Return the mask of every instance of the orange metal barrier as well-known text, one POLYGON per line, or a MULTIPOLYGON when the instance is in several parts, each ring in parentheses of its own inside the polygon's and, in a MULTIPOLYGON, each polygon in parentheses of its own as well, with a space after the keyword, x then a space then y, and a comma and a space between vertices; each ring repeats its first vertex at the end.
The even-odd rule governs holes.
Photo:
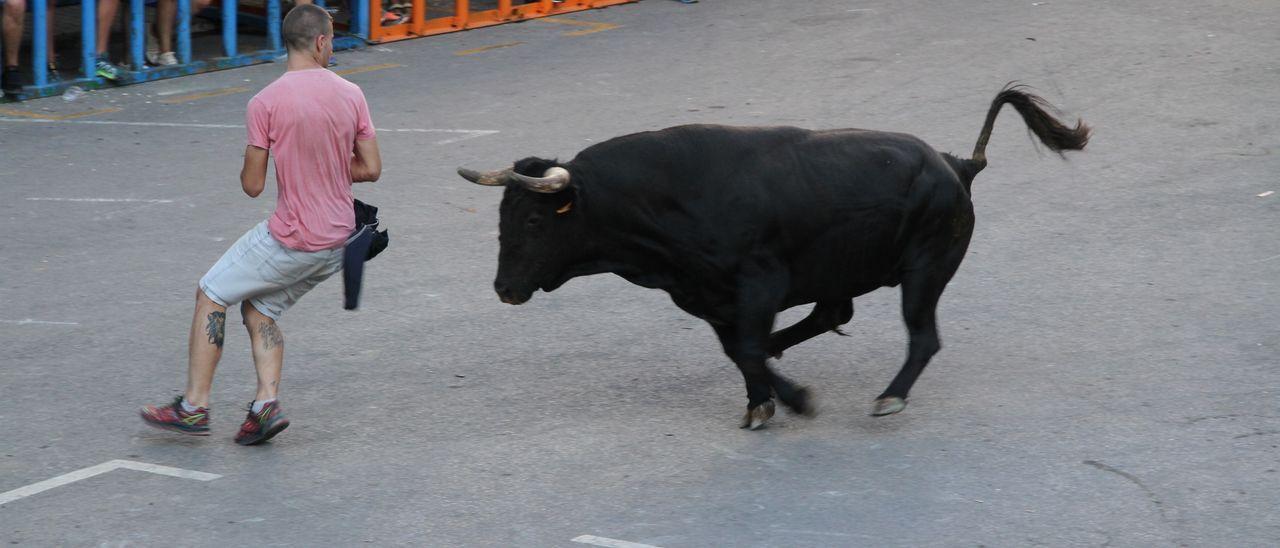
MULTIPOLYGON (((368 4, 369 22, 369 41, 375 43, 395 41, 404 39, 459 31, 529 19, 549 16, 633 2, 638 0, 536 0, 521 2, 517 0, 498 0, 496 9, 470 11, 471 0, 454 0, 452 10, 427 5, 429 0, 412 0, 412 10, 408 21, 391 26, 382 26, 383 13, 382 0, 366 0, 368 4)), ((436 1, 432 4, 448 3, 436 1)))

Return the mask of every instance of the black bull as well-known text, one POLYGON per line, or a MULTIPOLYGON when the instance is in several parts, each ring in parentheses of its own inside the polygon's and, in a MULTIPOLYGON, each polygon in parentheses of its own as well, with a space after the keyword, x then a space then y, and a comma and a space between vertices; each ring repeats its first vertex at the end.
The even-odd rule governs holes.
POLYGON ((1038 139, 1055 152, 1083 149, 1090 129, 1079 121, 1073 129, 1046 113, 1047 103, 1019 87, 1006 87, 993 100, 971 160, 940 153, 911 135, 854 129, 816 131, 787 127, 756 128, 692 125, 623 136, 589 147, 567 163, 537 158, 522 159, 509 169, 485 173, 459 169, 461 176, 480 184, 506 187, 500 210, 500 256, 495 288, 503 302, 521 305, 538 289, 550 292, 576 276, 612 272, 637 285, 665 290, 679 308, 708 322, 747 382, 748 408, 741 426, 758 429, 774 413, 773 394, 796 413, 812 414, 809 392, 770 369, 765 361, 788 348, 848 322, 853 317, 853 298, 881 287, 902 286, 902 310, 909 337, 908 357, 898 374, 874 403, 873 415, 887 415, 904 409, 908 392, 932 356, 941 348, 935 317, 938 300, 965 255, 975 222, 969 188, 975 175, 986 166, 985 146, 1002 105, 1012 104, 1038 139), (814 302, 812 313, 794 325, 771 333, 778 311, 814 302))

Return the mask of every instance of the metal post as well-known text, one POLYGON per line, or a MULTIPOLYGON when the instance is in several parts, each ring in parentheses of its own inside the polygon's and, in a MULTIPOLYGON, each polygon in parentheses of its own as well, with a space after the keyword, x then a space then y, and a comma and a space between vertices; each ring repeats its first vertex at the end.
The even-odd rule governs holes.
POLYGON ((185 65, 192 63, 192 56, 190 30, 192 17, 190 0, 178 0, 177 5, 177 51, 180 63, 185 65))
POLYGON ((132 70, 137 71, 143 70, 145 66, 144 50, 145 46, 145 33, 144 29, 145 7, 144 0, 130 0, 130 25, 129 29, 130 59, 132 70))
POLYGON ((378 1, 376 0, 351 0, 355 7, 351 24, 352 29, 355 35, 366 40, 370 39, 370 16, 369 1, 378 1))
POLYGON ((32 60, 35 86, 42 87, 48 84, 48 75, 47 66, 48 62, 47 39, 47 7, 46 0, 34 0, 32 7, 33 19, 33 27, 32 60))
POLYGON ((82 44, 81 50, 83 79, 91 79, 95 78, 97 53, 96 48, 96 30, 97 14, 96 0, 81 0, 82 44))
POLYGON ((411 16, 412 28, 414 32, 419 32, 426 20, 426 0, 413 0, 411 6, 411 16))
POLYGON ((466 28, 469 22, 469 0, 455 0, 455 12, 453 26, 460 29, 466 28))
POLYGON ((236 14, 237 0, 223 0, 222 5, 222 16, 223 30, 224 52, 226 57, 235 57, 237 54, 237 41, 236 14))
POLYGON ((267 29, 271 50, 278 52, 282 50, 281 25, 281 11, 280 0, 267 0, 267 29))
POLYGON ((378 41, 383 37, 383 1, 379 0, 351 0, 359 4, 365 4, 365 8, 370 25, 364 28, 369 29, 369 40, 378 41))
POLYGON ((145 33, 144 29, 145 11, 144 0, 130 0, 129 55, 132 70, 137 71, 144 70, 145 66, 144 50, 145 46, 145 33))

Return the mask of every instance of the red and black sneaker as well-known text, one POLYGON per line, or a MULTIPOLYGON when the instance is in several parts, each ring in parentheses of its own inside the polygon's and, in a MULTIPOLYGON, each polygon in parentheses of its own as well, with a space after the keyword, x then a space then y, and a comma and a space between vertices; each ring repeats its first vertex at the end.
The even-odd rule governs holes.
POLYGON ((235 442, 241 445, 253 445, 267 441, 288 427, 290 423, 283 413, 278 401, 271 401, 263 406, 262 410, 256 414, 252 410, 252 403, 246 419, 235 438, 235 442))
POLYGON ((209 409, 201 407, 192 412, 188 412, 182 407, 183 396, 177 396, 171 404, 156 406, 149 405, 142 408, 140 414, 145 423, 157 428, 193 435, 209 435, 209 409))

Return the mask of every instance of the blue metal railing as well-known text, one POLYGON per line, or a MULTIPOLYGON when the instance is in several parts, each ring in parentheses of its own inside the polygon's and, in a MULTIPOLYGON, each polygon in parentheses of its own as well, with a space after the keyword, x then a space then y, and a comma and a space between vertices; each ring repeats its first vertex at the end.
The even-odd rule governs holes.
POLYGON ((144 30, 145 0, 130 0, 129 5, 130 22, 129 27, 129 42, 130 48, 129 62, 132 67, 145 67, 146 60, 144 56, 146 35, 144 30))
MULTIPOLYGON (((179 65, 163 67, 147 67, 145 56, 146 42, 145 11, 148 0, 128 0, 129 17, 127 28, 128 62, 130 70, 123 71, 119 84, 135 83, 266 62, 277 58, 284 53, 281 31, 281 0, 266 0, 265 21, 258 16, 246 15, 248 23, 266 27, 267 49, 244 53, 239 53, 237 0, 220 0, 220 14, 223 56, 202 60, 193 59, 191 32, 192 7, 191 0, 177 0, 176 51, 179 65)), ((97 44, 97 0, 80 0, 81 12, 80 77, 51 84, 47 68, 49 64, 48 8, 45 0, 30 1, 32 12, 32 36, 31 53, 33 85, 25 86, 21 92, 7 98, 19 100, 54 95, 73 85, 89 88, 100 87, 108 83, 96 76, 97 44)), ((350 35, 335 38, 334 50, 350 49, 363 46, 369 34, 370 17, 367 0, 351 0, 350 35)), ((325 0, 314 0, 317 5, 325 7, 325 0)))
MULTIPOLYGON (((190 0, 178 0, 177 9, 178 24, 177 31, 177 53, 181 64, 186 65, 192 63, 192 52, 190 34, 190 29, 191 9, 190 0)), ((269 3, 278 10, 280 6, 278 2, 274 1, 269 3)))
POLYGON ((224 55, 229 58, 237 57, 237 33, 236 0, 222 0, 222 30, 224 55))
POLYGON ((357 33, 357 37, 367 40, 370 35, 369 27, 370 23, 370 11, 369 2, 364 0, 351 0, 351 3, 356 5, 355 9, 353 13, 352 24, 353 28, 358 29, 357 33))
POLYGON ((35 74, 35 81, 37 86, 47 85, 47 69, 48 63, 46 47, 48 42, 47 31, 47 3, 43 0, 36 0, 32 3, 33 23, 33 52, 32 56, 33 70, 35 74))
MULTIPOLYGON (((97 4, 96 0, 81 0, 81 22, 82 44, 81 51, 82 73, 82 79, 87 81, 93 79, 95 75, 95 64, 97 56, 96 45, 96 19, 97 4)), ((40 39, 36 39, 36 44, 44 44, 40 39)))
POLYGON ((279 2, 269 2, 267 12, 267 25, 270 43, 272 49, 278 51, 283 49, 281 37, 281 10, 279 2))

